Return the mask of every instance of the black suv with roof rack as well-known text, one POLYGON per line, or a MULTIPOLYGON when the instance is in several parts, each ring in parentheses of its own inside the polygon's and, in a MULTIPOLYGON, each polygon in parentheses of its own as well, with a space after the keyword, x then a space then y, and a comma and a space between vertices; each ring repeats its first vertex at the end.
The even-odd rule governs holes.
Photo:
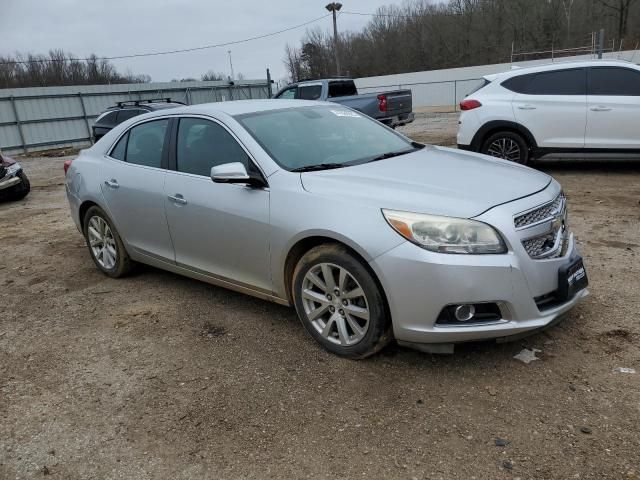
POLYGON ((110 107, 98 116, 92 128, 93 137, 96 142, 117 125, 131 118, 148 112, 185 105, 184 103, 172 100, 171 98, 158 98, 154 99, 149 99, 117 102, 116 106, 110 107))

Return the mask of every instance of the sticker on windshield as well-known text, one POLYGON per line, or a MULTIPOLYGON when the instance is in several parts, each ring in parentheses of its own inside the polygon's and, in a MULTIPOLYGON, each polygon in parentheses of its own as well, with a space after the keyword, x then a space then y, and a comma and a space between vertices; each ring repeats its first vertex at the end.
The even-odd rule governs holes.
POLYGON ((362 116, 353 111, 347 110, 333 110, 332 108, 331 112, 337 116, 342 117, 362 118, 360 117, 362 116))

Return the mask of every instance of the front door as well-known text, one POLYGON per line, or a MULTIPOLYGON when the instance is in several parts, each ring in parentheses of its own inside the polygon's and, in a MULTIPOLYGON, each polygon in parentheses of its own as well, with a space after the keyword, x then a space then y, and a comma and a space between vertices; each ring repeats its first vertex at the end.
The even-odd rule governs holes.
POLYGON ((168 171, 165 185, 167 218, 176 253, 176 262, 181 266, 268 293, 272 291, 269 262, 269 190, 264 188, 254 188, 243 185, 214 183, 210 177, 211 167, 225 163, 242 162, 249 170, 249 156, 227 129, 220 124, 204 118, 188 117, 179 119, 175 143, 175 154, 172 158, 173 170, 168 171))
POLYGON ((163 119, 143 123, 133 127, 122 137, 104 160, 100 170, 102 190, 110 216, 124 241, 139 253, 174 262, 174 252, 166 220, 164 208, 164 185, 166 172, 165 137, 168 137, 168 119, 163 119))

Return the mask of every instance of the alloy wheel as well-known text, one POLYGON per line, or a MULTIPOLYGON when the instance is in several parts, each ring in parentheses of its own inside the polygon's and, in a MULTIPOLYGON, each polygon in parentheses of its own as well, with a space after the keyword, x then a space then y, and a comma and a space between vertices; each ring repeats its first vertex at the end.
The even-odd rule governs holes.
POLYGON ((510 138, 506 137, 500 137, 493 141, 489 146, 487 150, 488 155, 512 161, 519 162, 521 155, 521 149, 517 142, 510 138))
POLYGON ((91 250, 96 260, 101 267, 107 270, 113 269, 117 261, 117 249, 115 240, 111 229, 106 221, 101 216, 92 216, 89 221, 87 232, 91 250))
POLYGON ((366 296, 363 289, 354 277, 345 268, 329 263, 322 263, 314 266, 307 272, 303 279, 301 297, 306 316, 317 332, 330 342, 342 346, 354 345, 363 339, 369 327, 370 313, 366 296))

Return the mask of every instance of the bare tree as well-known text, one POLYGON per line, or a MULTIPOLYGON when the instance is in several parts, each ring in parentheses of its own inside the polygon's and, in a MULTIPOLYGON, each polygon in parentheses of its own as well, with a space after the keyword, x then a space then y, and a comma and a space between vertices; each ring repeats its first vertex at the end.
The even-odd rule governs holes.
POLYGON ((625 38, 627 34, 629 15, 631 8, 638 0, 599 0, 599 3, 604 7, 612 11, 617 19, 618 26, 617 33, 617 37, 621 39, 625 38))
POLYGON ((146 83, 152 80, 148 75, 134 75, 129 72, 124 75, 118 73, 116 69, 108 60, 92 55, 87 60, 79 60, 61 50, 51 50, 48 55, 23 54, 19 53, 13 56, 0 57, 0 88, 15 88, 39 86, 52 86, 92 84, 127 83, 146 83))
MULTIPOLYGON (((512 43, 519 52, 548 51, 552 46, 556 49, 587 46, 591 33, 602 28, 631 44, 640 41, 640 0, 440 0, 405 0, 403 4, 381 7, 361 31, 341 33, 339 38, 342 69, 353 77, 368 76, 493 63, 509 62, 512 43)), ((286 45, 284 62, 291 81, 333 73, 333 47, 330 30, 308 30, 297 46, 286 45)), ((528 59, 541 58, 547 54, 519 56, 528 59)))
POLYGON ((225 75, 223 73, 217 72, 211 70, 201 76, 201 80, 204 81, 218 81, 223 80, 225 79, 225 75))

